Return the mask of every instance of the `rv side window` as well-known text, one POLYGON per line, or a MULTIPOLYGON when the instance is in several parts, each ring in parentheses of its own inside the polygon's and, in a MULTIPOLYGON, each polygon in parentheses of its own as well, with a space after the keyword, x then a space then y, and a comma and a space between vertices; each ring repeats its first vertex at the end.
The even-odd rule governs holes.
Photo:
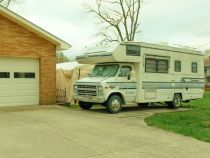
POLYGON ((158 62, 158 72, 161 73, 168 73, 168 60, 157 60, 158 62))
POLYGON ((119 72, 118 77, 127 77, 130 73, 131 75, 132 68, 129 66, 122 66, 119 72))
POLYGON ((197 62, 192 62, 191 69, 192 67, 192 73, 197 73, 197 62))
POLYGON ((126 54, 130 56, 140 56, 140 46, 132 45, 127 45, 126 48, 126 54))
POLYGON ((181 61, 177 60, 175 60, 174 71, 177 72, 181 72, 181 61))
POLYGON ((146 59, 146 72, 157 72, 157 64, 156 59, 146 59))
POLYGON ((146 65, 145 68, 145 72, 158 73, 168 73, 168 60, 162 59, 153 59, 147 58, 145 64, 146 65))

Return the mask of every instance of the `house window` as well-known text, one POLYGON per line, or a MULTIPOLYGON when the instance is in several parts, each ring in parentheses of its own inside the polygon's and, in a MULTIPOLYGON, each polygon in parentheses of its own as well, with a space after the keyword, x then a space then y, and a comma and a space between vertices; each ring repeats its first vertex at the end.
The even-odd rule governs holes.
POLYGON ((191 69, 192 69, 192 73, 197 73, 197 62, 192 62, 191 69))
POLYGON ((207 83, 210 83, 210 77, 207 77, 207 83))
POLYGON ((162 59, 155 59, 147 58, 145 64, 146 64, 145 68, 145 72, 158 73, 168 73, 168 60, 162 59))
POLYGON ((204 72, 204 74, 207 75, 207 69, 205 67, 204 72))
POLYGON ((8 72, 0 72, 0 78, 10 78, 10 73, 8 72))
POLYGON ((15 72, 14 74, 14 78, 35 78, 35 73, 29 72, 15 72))
POLYGON ((181 72, 181 61, 177 60, 175 60, 174 71, 177 72, 181 72))
POLYGON ((130 56, 140 56, 140 46, 132 45, 127 45, 126 48, 126 54, 130 56))

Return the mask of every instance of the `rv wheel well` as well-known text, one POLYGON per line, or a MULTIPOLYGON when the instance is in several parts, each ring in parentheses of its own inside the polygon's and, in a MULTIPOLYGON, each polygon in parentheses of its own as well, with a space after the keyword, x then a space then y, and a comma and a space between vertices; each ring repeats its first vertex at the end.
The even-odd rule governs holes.
POLYGON ((182 93, 175 93, 174 96, 177 94, 179 94, 181 97, 182 99, 182 93))
POLYGON ((111 93, 108 98, 107 101, 111 96, 115 95, 119 96, 122 100, 123 105, 125 105, 125 101, 124 97, 121 93, 117 92, 113 93, 111 93))

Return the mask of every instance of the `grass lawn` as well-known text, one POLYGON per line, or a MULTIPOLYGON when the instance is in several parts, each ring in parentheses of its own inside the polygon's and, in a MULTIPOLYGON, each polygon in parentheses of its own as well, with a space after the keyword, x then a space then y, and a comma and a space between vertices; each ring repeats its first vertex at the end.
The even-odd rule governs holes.
POLYGON ((196 138, 210 143, 210 93, 206 93, 204 98, 192 101, 189 103, 183 105, 184 108, 188 108, 191 110, 186 111, 178 112, 155 114, 149 117, 145 118, 145 121, 148 125, 160 128, 169 131, 173 131, 173 132, 196 138))

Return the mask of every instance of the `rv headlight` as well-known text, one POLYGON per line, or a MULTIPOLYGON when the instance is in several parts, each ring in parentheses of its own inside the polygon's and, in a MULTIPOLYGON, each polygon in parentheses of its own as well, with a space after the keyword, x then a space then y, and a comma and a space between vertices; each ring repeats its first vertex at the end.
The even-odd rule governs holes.
POLYGON ((73 91, 76 96, 77 94, 77 90, 78 86, 76 85, 74 85, 74 87, 73 91))

